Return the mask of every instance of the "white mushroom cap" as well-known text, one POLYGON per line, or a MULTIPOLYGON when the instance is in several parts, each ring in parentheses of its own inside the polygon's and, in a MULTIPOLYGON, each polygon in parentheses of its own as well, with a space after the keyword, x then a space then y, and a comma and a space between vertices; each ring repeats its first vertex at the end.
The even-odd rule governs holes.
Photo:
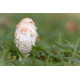
POLYGON ((17 26, 16 25, 15 38, 15 43, 16 45, 19 49, 24 55, 30 53, 30 52, 32 49, 32 45, 35 45, 36 39, 38 36, 37 32, 36 31, 37 28, 36 27, 32 19, 30 18, 24 18, 24 20, 23 18, 17 26))

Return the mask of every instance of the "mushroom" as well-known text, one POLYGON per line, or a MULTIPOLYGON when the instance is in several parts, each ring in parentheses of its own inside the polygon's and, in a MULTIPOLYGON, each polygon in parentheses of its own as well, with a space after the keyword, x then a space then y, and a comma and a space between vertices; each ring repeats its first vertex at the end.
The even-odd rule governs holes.
POLYGON ((24 56, 28 56, 32 49, 32 46, 34 46, 36 42, 37 36, 38 38, 38 33, 36 32, 37 28, 36 28, 35 24, 31 18, 26 18, 22 19, 16 27, 16 30, 14 35, 15 39, 14 42, 16 46, 24 56))

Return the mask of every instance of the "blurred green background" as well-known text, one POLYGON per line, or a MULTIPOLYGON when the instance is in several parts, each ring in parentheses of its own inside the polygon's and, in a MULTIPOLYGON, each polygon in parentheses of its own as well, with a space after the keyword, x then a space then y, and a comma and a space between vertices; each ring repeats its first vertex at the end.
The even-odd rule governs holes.
POLYGON ((80 14, 74 13, 41 13, 3 13, 1 14, 0 15, 0 65, 3 66, 79 66, 80 64, 80 14), (20 52, 19 51, 16 47, 13 41, 14 41, 14 34, 16 27, 16 26, 21 20, 21 19, 25 18, 26 17, 32 18, 35 23, 35 24, 37 27, 38 28, 37 31, 39 35, 38 39, 37 40, 36 45, 32 50, 29 57, 24 57, 21 62, 18 60, 20 52))

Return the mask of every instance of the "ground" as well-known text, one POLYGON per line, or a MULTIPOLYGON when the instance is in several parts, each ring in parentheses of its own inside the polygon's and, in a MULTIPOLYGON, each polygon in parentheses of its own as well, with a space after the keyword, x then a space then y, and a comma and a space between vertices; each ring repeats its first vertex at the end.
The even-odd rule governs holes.
POLYGON ((69 32, 66 27, 67 22, 72 21, 76 23, 79 28, 80 22, 79 14, 54 14, 44 13, 46 14, 39 13, 41 14, 37 13, 27 14, 28 13, 23 14, 19 14, 15 13, 16 14, 0 14, 0 46, 0 65, 3 66, 79 66, 80 64, 80 31, 78 27, 78 30, 74 30, 73 32, 69 32), (20 21, 22 19, 26 17, 28 17, 32 18, 36 25, 38 29, 37 31, 39 35, 38 40, 37 38, 36 46, 33 46, 33 48, 31 52, 29 57, 24 57, 21 52, 17 49, 14 43, 14 34, 16 27, 16 26, 20 21), (22 59, 21 63, 18 58, 19 58, 19 54, 22 58, 22 59))

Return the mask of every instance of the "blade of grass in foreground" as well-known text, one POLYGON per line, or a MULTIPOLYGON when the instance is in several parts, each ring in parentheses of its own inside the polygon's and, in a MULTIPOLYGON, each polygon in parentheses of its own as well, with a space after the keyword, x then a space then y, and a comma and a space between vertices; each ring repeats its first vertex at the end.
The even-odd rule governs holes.
POLYGON ((23 54, 21 53, 15 45, 13 41, 12 44, 9 49, 10 50, 13 46, 14 44, 15 49, 22 58, 24 58, 23 54))
POLYGON ((62 45, 57 44, 59 43, 53 42, 53 44, 64 50, 67 50, 67 48, 62 46, 62 45))
POLYGON ((53 44, 62 49, 71 53, 73 53, 73 52, 72 48, 65 47, 56 43, 57 42, 53 42, 53 44))
POLYGON ((73 54, 75 54, 77 48, 80 41, 80 38, 77 42, 76 46, 74 50, 73 54))

